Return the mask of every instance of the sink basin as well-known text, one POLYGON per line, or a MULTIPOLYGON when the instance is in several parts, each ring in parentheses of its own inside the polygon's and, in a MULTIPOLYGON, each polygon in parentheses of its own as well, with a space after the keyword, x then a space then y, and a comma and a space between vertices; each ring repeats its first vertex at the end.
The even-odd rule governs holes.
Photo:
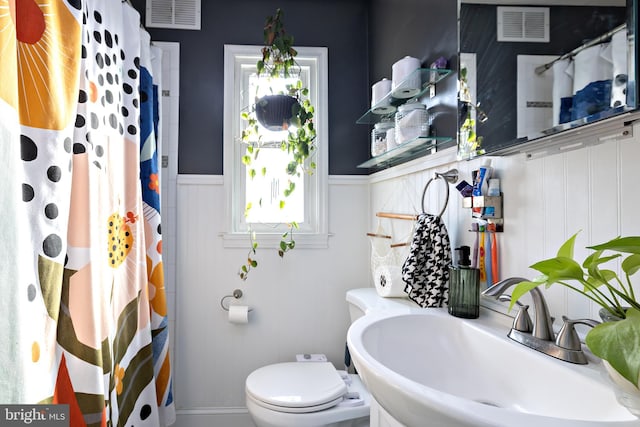
POLYGON ((479 319, 469 320, 450 316, 445 309, 414 309, 404 313, 373 313, 359 319, 350 326, 347 339, 353 361, 362 379, 377 402, 396 420, 409 427, 430 426, 563 426, 640 426, 640 420, 617 403, 611 386, 603 373, 602 364, 595 358, 587 365, 575 365, 555 359, 525 347, 505 337, 510 327, 510 318, 483 310, 479 319))

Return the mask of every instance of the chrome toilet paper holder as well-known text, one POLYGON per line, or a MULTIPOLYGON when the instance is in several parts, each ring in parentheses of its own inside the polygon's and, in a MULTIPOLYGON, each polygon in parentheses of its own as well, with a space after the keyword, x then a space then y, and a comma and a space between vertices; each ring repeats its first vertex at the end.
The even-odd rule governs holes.
MULTIPOLYGON (((223 310, 228 311, 229 311, 229 305, 228 303, 225 307, 225 301, 229 298, 233 298, 238 299, 242 298, 243 294, 243 292, 239 289, 235 289, 232 293, 231 295, 224 295, 220 301, 220 304, 223 310)), ((251 312, 253 309, 251 308, 247 311, 251 312)))

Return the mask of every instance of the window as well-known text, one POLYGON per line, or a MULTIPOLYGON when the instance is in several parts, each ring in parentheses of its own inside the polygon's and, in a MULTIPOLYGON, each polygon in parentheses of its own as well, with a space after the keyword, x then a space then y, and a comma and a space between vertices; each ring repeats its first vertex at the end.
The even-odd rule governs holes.
MULTIPOLYGON (((225 188, 227 199, 227 232, 224 236, 226 247, 245 247, 247 240, 246 232, 250 229, 256 232, 261 247, 276 247, 279 243, 281 234, 288 229, 285 223, 294 221, 298 223, 299 229, 295 231, 296 247, 327 247, 327 160, 328 156, 327 117, 327 48, 297 47, 298 52, 297 61, 301 68, 300 78, 309 90, 309 98, 315 108, 314 121, 317 132, 315 161, 317 170, 312 174, 302 174, 296 183, 296 189, 286 200, 285 209, 280 209, 278 194, 286 188, 291 177, 284 172, 288 163, 286 153, 280 149, 280 143, 286 133, 261 130, 263 144, 257 161, 268 166, 266 175, 257 174, 253 179, 249 179, 247 169, 242 162, 242 157, 245 153, 245 146, 240 140, 241 133, 247 122, 241 118, 241 113, 251 105, 256 95, 257 74, 255 64, 261 57, 261 46, 225 45, 224 160, 225 188), (249 200, 252 206, 245 217, 245 209, 249 200)), ((265 91, 271 90, 261 81, 258 90, 265 91)), ((254 161, 253 166, 257 171, 262 167, 254 161)), ((280 79, 277 84, 284 86, 287 82, 280 79)))

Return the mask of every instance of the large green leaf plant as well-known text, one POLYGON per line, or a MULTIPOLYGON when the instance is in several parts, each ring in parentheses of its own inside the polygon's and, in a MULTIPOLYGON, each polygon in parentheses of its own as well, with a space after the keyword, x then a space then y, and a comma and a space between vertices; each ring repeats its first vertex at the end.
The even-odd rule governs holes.
POLYGON ((510 308, 525 294, 537 286, 544 285, 548 288, 554 284, 560 284, 588 298, 621 320, 601 323, 589 331, 586 337, 586 344, 593 354, 604 360, 623 377, 637 387, 640 373, 640 305, 635 294, 631 278, 640 268, 640 236, 618 237, 605 243, 587 247, 594 251, 580 264, 574 258, 574 246, 578 232, 561 246, 556 257, 537 262, 529 267, 542 274, 532 281, 522 282, 515 287, 512 296, 510 308), (620 266, 622 278, 613 270, 604 268, 604 265, 615 260, 621 261, 620 266))

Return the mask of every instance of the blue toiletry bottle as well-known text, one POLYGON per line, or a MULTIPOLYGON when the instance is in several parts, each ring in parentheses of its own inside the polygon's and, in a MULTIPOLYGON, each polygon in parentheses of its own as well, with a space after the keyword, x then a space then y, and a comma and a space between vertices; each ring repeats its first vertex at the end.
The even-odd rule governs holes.
POLYGON ((486 190, 482 189, 488 181, 491 175, 492 171, 491 164, 491 160, 487 159, 484 163, 479 169, 477 174, 474 180, 473 191, 473 196, 479 196, 486 195, 486 190))

